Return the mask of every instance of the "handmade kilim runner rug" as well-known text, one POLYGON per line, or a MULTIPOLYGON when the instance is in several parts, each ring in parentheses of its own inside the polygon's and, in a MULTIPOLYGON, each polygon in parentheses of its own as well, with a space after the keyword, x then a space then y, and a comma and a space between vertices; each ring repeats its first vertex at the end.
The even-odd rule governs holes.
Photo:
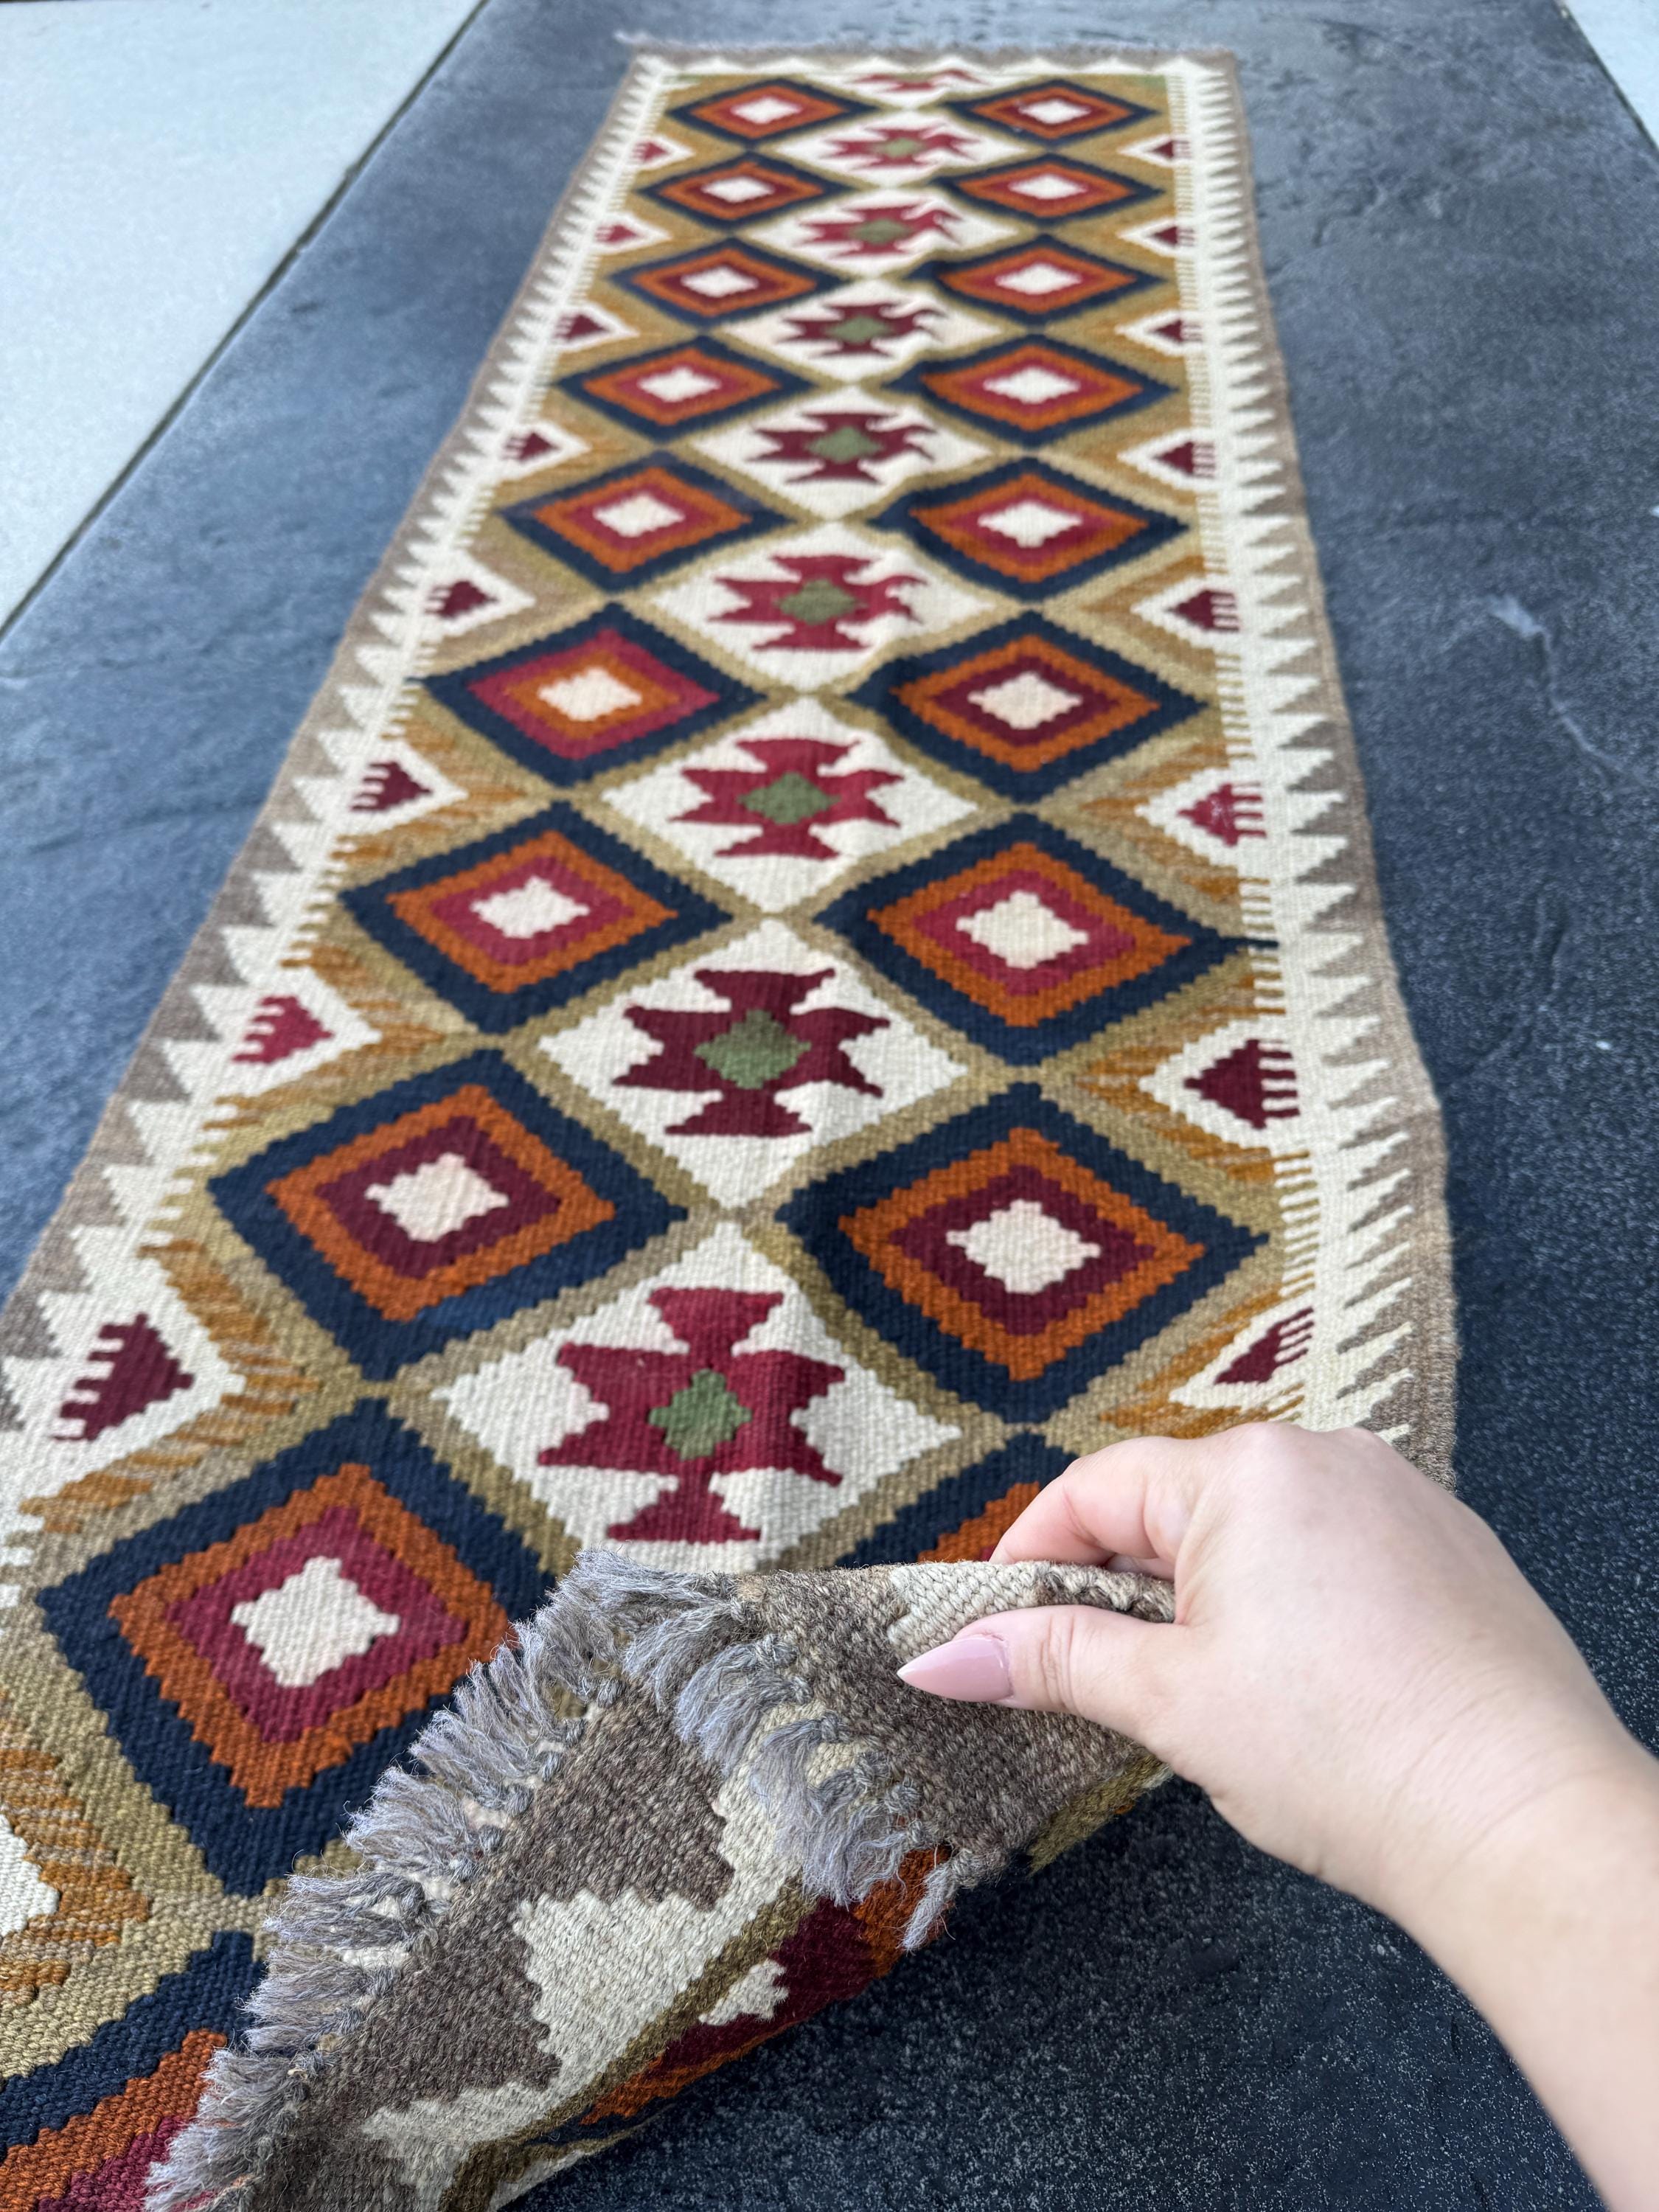
MULTIPOLYGON (((0 1985, 4 2207, 137 2206, 258 1976, 261 1926, 290 1874, 349 1870, 343 1827, 465 1675, 592 1546, 642 1568, 723 1575, 975 1561, 1067 1458, 1111 1440, 1267 1419, 1375 1425, 1444 1475, 1453 1360, 1437 1116, 1394 985, 1254 236, 1242 119, 1227 58, 1104 52, 1006 56, 641 54, 240 858, 5 1320, 5 1531, 13 1575, 0 1705, 0 1985)), ((663 2002, 561 2081, 569 2154, 894 1962, 929 1864, 906 1863, 874 1891, 750 1928, 744 1978, 701 2011, 663 2002)), ((519 2110, 517 2160, 419 2203, 483 2207, 545 2172, 519 2110)))

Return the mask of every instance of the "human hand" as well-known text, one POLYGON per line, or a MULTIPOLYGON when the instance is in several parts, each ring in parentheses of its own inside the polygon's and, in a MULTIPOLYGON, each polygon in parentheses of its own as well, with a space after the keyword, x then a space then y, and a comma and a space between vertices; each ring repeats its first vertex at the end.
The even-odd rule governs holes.
POLYGON ((936 1695, 1075 1713, 1121 1729, 1206 1790, 1225 1819, 1261 1848, 1364 1899, 1411 1927, 1467 1859, 1534 1814, 1542 1792, 1586 1783, 1644 1757, 1612 1712, 1575 1647, 1484 1522, 1369 1432, 1311 1433, 1284 1424, 1252 1424, 1196 1442, 1127 1441, 1075 1462, 1036 1498, 998 1545, 994 1558, 1133 1565, 1175 1583, 1173 1626, 1082 1607, 1038 1609, 988 1619, 902 1669, 904 1680, 936 1695))

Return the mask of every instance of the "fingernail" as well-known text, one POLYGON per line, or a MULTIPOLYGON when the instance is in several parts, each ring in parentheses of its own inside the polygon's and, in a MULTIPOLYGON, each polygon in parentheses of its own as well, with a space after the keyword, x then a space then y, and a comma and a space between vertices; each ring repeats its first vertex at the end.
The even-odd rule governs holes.
POLYGON ((897 1670, 901 1679, 912 1686, 936 1696, 960 1701, 995 1702, 1009 1698, 1013 1689, 1007 1651, 1000 1639, 969 1632, 921 1654, 897 1670))

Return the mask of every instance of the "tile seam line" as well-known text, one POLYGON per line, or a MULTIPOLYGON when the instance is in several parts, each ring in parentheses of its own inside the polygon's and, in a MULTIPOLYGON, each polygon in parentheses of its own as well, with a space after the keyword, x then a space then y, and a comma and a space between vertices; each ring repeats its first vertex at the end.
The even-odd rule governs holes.
POLYGON ((58 575, 169 431, 253 318, 288 276, 301 257, 313 245, 384 144, 419 100, 491 2, 475 0, 465 17, 363 149, 343 171, 326 199, 237 314, 116 475, 104 488, 9 613, 0 623, 0 647, 58 575))

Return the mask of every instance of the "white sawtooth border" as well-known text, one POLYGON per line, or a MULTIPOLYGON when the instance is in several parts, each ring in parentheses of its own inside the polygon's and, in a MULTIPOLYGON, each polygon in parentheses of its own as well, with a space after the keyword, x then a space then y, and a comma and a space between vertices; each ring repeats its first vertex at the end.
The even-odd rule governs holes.
MULTIPOLYGON (((1413 1227, 1409 1202, 1388 1205, 1380 1166, 1407 1135, 1373 1090, 1349 1102, 1382 1063, 1355 1057, 1376 1018, 1339 1011, 1364 980, 1352 964, 1365 939, 1318 926, 1346 888, 1306 880, 1344 842, 1310 825, 1330 807, 1329 757, 1299 743, 1327 714, 1305 663, 1321 640, 1322 611, 1307 598, 1297 516, 1271 508, 1286 487, 1269 375, 1277 356, 1255 302, 1248 172, 1227 68, 1190 55, 860 55, 841 62, 805 47, 765 58, 777 73, 854 77, 883 68, 970 66, 991 86, 1031 75, 1161 70, 1171 85, 1173 131, 1191 150, 1175 165, 1177 210, 1197 240, 1172 256, 1183 307, 1200 321, 1203 344, 1189 359, 1194 425, 1215 439, 1218 472, 1196 492, 1207 568, 1237 596, 1241 630, 1215 639, 1219 698, 1230 750, 1267 796, 1268 873, 1245 884, 1248 921, 1280 946, 1277 965, 1263 964, 1263 1004, 1284 1015, 1297 1058, 1310 1150, 1279 1166, 1291 1267, 1285 1294, 1312 1297, 1316 1334, 1273 1411, 1322 1428, 1363 1420, 1409 1376, 1408 1321, 1389 1319, 1413 1227), (1323 766, 1316 795, 1297 787, 1323 766)), ((151 1034, 179 1095, 152 1102, 123 1087, 82 1173, 100 1176, 109 1203, 76 1208, 90 1218, 65 1232, 81 1284, 24 1283, 40 1318, 27 1352, 0 1360, 0 1381, 21 1420, 0 1434, 0 1564, 24 1565, 35 1523, 19 1504, 121 1456, 205 1410, 200 1390, 160 1407, 142 1431, 111 1431, 106 1450, 53 1451, 57 1411, 91 1364, 105 1324, 162 1304, 170 1294, 146 1248, 164 1235, 195 1174, 213 1158, 249 1010, 284 987, 362 829, 347 811, 364 770, 403 727, 418 678, 442 631, 427 616, 431 591, 465 552, 496 480, 505 440, 534 422, 544 383, 559 353, 559 323, 603 255, 596 234, 624 199, 637 147, 666 87, 750 67, 755 57, 735 49, 696 56, 637 55, 439 466, 420 495, 376 581, 238 869, 266 920, 216 925, 221 961, 240 978, 192 987, 205 1036, 151 1034)), ((219 1376, 209 1402, 232 1394, 236 1377, 219 1376)))

